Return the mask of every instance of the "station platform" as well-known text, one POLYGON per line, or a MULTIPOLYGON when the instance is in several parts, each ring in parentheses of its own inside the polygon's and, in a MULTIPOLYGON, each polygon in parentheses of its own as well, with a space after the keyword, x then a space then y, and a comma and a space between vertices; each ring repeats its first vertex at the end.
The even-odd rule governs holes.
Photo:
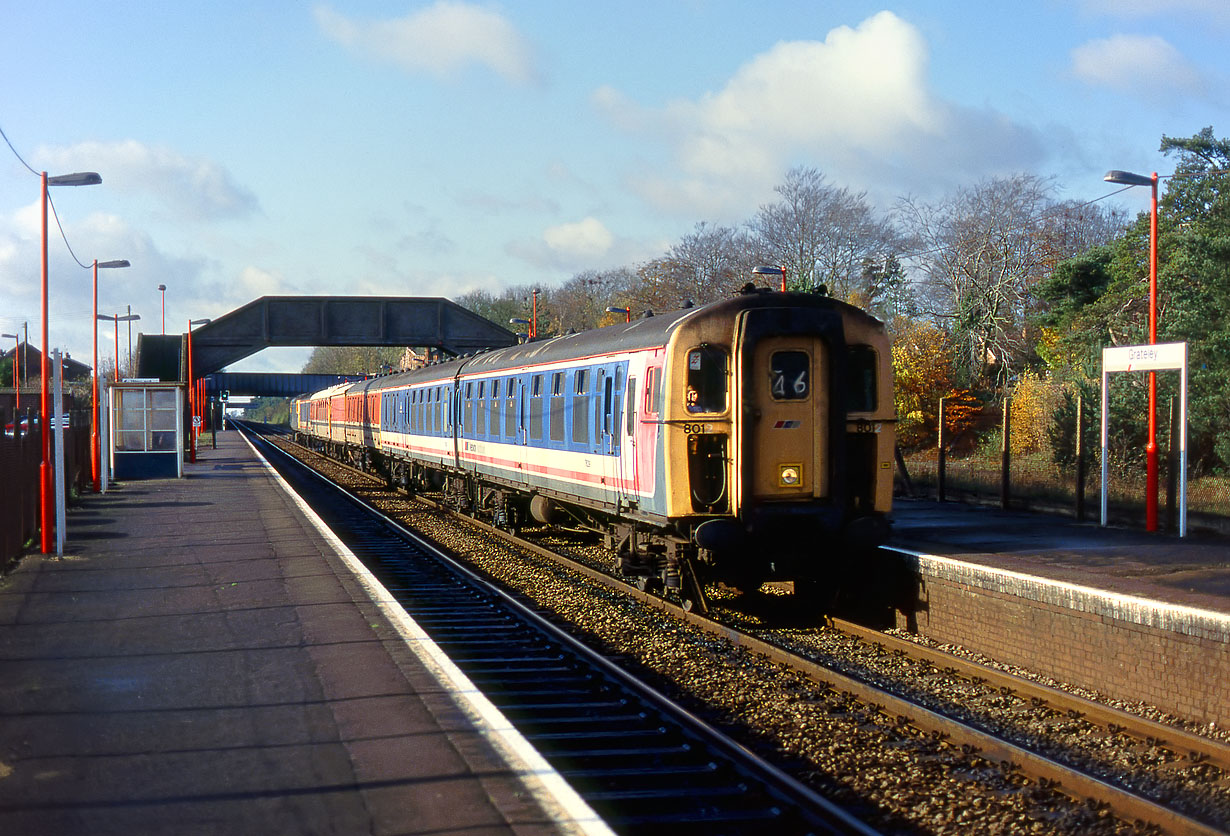
POLYGON ((976 564, 1180 606, 1205 609, 1230 615, 1230 541, 1205 535, 1180 538, 1175 534, 1145 531, 1143 519, 1139 529, 1100 526, 1097 522, 1077 522, 1074 518, 1039 513, 1008 511, 962 503, 895 499, 891 545, 926 552, 976 564))
POLYGON ((8 834, 332 834, 392 833, 539 834, 584 831, 568 808, 546 800, 523 765, 514 765, 463 707, 457 693, 417 656, 376 602, 237 432, 225 432, 186 469, 185 478, 129 482, 88 498, 68 514, 66 557, 27 556, 0 584, 0 832, 8 834))
POLYGON ((908 500, 895 502, 893 534, 885 552, 900 559, 908 581, 898 592, 894 617, 899 628, 1116 699, 1138 701, 1188 721, 1215 728, 1230 726, 1230 692, 1223 687, 1230 678, 1230 546, 1225 540, 1132 530, 1037 513, 1005 511, 956 503, 908 500))

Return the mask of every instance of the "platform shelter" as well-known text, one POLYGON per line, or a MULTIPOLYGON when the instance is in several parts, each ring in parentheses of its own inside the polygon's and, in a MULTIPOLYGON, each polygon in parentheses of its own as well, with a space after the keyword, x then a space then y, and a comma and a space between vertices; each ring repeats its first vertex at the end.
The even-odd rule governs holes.
POLYGON ((151 379, 129 379, 107 385, 106 447, 112 478, 118 480, 156 478, 177 478, 183 476, 183 454, 185 439, 185 388, 181 383, 156 381, 151 379))

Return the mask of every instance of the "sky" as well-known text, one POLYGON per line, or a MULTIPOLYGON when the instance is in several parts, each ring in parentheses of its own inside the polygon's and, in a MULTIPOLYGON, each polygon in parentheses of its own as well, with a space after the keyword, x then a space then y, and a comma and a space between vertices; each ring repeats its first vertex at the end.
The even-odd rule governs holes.
MULTIPOLYGON (((810 166, 886 211, 902 196, 935 202, 954 189, 1021 172, 1053 178, 1057 199, 1094 200, 1118 190, 1101 180, 1109 168, 1166 175, 1175 164, 1157 151, 1162 136, 1190 137, 1208 125, 1224 138, 1230 86, 1230 4, 1223 0, 1047 0, 1013 3, 677 0, 643 2, 291 0, 0 0, 0 125, 13 148, 0 144, 0 332, 15 333, 28 322, 32 343, 40 343, 40 173, 99 172, 101 185, 53 188, 49 259, 50 344, 90 363, 92 260, 128 259, 133 266, 99 273, 99 312, 140 315, 134 333, 182 333, 191 319, 215 318, 264 295, 448 296, 520 285, 557 286, 579 272, 635 266, 662 253, 699 223, 739 225, 751 218, 792 166, 810 166)), ((233 370, 296 371, 307 357, 303 349, 269 349, 235 365, 233 370)), ((1147 209, 1149 190, 1137 188, 1109 198, 1131 213, 1147 209)), ((113 355, 113 329, 100 322, 100 358, 113 355)))

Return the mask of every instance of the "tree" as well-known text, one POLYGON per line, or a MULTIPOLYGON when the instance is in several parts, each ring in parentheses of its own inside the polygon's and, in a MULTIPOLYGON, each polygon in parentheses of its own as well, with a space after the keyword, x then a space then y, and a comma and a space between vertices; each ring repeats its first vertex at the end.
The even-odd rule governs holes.
POLYGON ((831 296, 849 301, 864 289, 860 280, 866 278, 865 263, 883 263, 900 249, 899 237, 890 221, 876 216, 864 194, 825 184, 825 176, 812 167, 795 167, 788 172, 784 183, 774 190, 782 197, 778 202, 761 206, 758 213, 747 225, 751 237, 752 250, 761 262, 779 265, 786 270, 788 288, 804 291, 824 284, 831 296))
POLYGON ((894 375, 894 398, 898 420, 897 435, 900 444, 906 448, 918 448, 935 443, 938 424, 938 401, 953 390, 953 371, 954 347, 949 335, 932 323, 924 321, 915 321, 908 324, 892 346, 892 360, 894 375))
POLYGON ((1001 386, 1030 361, 1035 337, 1030 328, 1037 307, 1034 289, 1060 261, 1086 249, 1089 243, 1106 237, 1114 228, 1113 216, 1052 200, 1050 182, 1034 175, 1020 174, 987 180, 969 188, 960 188, 935 205, 908 198, 899 201, 899 212, 917 253, 911 260, 920 278, 919 304, 922 312, 948 325, 958 345, 961 376, 971 385, 989 377, 1001 386))
POLYGON ((626 307, 632 303, 632 287, 636 276, 629 270, 623 268, 612 271, 586 271, 574 276, 563 285, 547 292, 545 304, 550 312, 545 321, 540 310, 539 332, 544 334, 544 323, 553 334, 589 330, 614 321, 614 317, 606 312, 607 307, 626 307))
MULTIPOLYGON (((1160 342, 1185 341, 1189 343, 1189 457, 1198 468, 1213 469, 1230 466, 1230 390, 1224 383, 1230 372, 1230 249, 1230 176, 1230 143, 1217 139, 1209 127, 1189 139, 1162 138, 1161 151, 1179 156, 1175 177, 1168 178, 1159 201, 1158 338, 1160 342)), ((1095 251, 1057 270, 1045 292, 1050 300, 1067 299, 1051 308, 1055 338, 1047 359, 1058 369, 1068 362, 1068 373, 1073 382, 1096 379, 1102 346, 1129 345, 1147 342, 1150 213, 1144 211, 1118 240, 1103 252, 1095 251)), ((1145 441, 1142 416, 1146 411, 1145 376, 1131 375, 1111 388, 1112 438, 1125 440, 1122 457, 1135 457, 1145 441)), ((1159 376, 1159 402, 1164 404, 1171 376, 1159 376)))
POLYGON ((727 297, 750 279, 753 265, 749 252, 747 236, 734 228, 700 222, 663 256, 643 264, 636 272, 631 294, 638 308, 656 310, 677 310, 689 303, 701 305, 727 297))
POLYGON ((302 369, 302 373, 327 374, 358 374, 373 375, 398 369, 404 352, 403 347, 377 346, 317 346, 302 369))

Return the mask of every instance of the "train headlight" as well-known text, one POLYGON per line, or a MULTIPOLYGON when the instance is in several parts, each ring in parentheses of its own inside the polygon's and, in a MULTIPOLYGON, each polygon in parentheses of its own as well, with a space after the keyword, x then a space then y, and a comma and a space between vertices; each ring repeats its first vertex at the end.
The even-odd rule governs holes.
POLYGON ((779 486, 784 487, 798 487, 801 481, 801 465, 797 464, 783 464, 779 466, 779 486))

